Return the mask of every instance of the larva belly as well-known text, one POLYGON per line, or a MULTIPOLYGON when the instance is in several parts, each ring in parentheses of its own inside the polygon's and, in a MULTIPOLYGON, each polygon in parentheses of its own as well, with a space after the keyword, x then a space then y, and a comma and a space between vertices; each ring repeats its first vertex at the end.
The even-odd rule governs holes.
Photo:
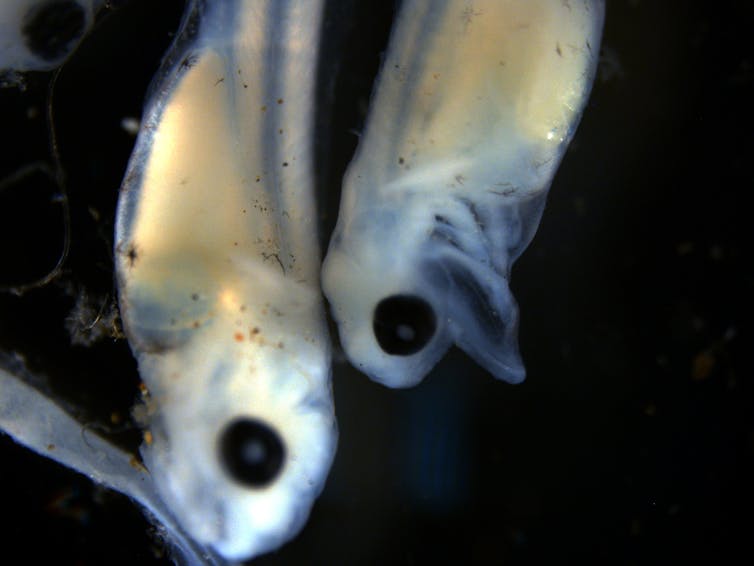
POLYGON ((580 118, 595 72, 605 6, 601 0, 519 0, 449 1, 406 0, 398 14, 357 153, 346 172, 339 216, 323 268, 323 283, 348 359, 373 379, 393 387, 411 386, 421 380, 454 341, 496 377, 515 383, 524 380, 525 371, 517 347, 517 307, 509 288, 510 265, 527 246, 538 227, 547 192, 580 118))
POLYGON ((243 559, 272 549, 299 532, 324 482, 335 451, 336 433, 330 387, 330 353, 318 285, 319 255, 312 184, 313 102, 321 2, 220 0, 193 3, 152 93, 121 192, 116 229, 116 264, 123 321, 150 398, 146 406, 150 441, 143 444, 142 455, 162 498, 193 538, 230 559, 243 559))

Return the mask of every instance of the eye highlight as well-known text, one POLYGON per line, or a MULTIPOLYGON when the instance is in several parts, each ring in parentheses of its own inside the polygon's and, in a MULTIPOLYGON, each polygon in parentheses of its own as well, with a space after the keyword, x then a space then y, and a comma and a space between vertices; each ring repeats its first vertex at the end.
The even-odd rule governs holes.
POLYGON ((233 480, 244 486, 252 488, 262 488, 268 485, 278 476, 283 467, 285 456, 285 447, 281 438, 273 428, 261 421, 249 418, 239 418, 230 422, 222 433, 219 440, 219 454, 222 465, 233 480))
POLYGON ((419 352, 431 339, 434 335, 436 330, 436 318, 433 308, 423 299, 414 295, 394 295, 380 301, 375 309, 373 317, 373 329, 376 340, 384 352, 391 355, 406 356, 419 352))

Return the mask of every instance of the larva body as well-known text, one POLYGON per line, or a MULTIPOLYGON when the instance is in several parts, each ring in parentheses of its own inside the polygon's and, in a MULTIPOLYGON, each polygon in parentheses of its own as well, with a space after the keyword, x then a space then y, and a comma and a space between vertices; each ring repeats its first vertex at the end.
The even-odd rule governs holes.
POLYGON ((312 182, 313 101, 322 2, 237 0, 193 3, 153 90, 121 192, 116 229, 116 267, 125 329, 150 396, 146 408, 151 442, 143 444, 142 455, 163 499, 194 539, 231 559, 244 559, 276 547, 299 531, 322 487, 334 454, 336 433, 330 384, 330 351, 318 286, 319 255, 312 182))

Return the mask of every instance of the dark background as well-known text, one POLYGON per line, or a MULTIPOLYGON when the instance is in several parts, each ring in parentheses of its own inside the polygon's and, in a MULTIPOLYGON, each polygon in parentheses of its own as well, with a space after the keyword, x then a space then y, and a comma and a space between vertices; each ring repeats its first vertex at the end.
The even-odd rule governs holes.
MULTIPOLYGON (((754 28, 754 4, 748 1, 608 0, 601 67, 584 119, 554 183, 539 233, 513 270, 513 288, 521 307, 520 342, 529 377, 518 387, 495 381, 457 350, 450 353, 420 387, 399 392, 375 385, 338 358, 334 367, 334 390, 341 437, 338 453, 325 490, 299 538, 254 564, 430 564, 440 560, 479 564, 584 563, 618 564, 727 563, 751 561, 754 536, 754 400, 751 293, 753 286, 750 209, 744 202, 753 188, 751 162, 754 151, 754 71, 749 36, 754 28)), ((108 13, 58 75, 51 105, 71 215, 71 248, 60 278, 21 297, 0 291, 0 351, 22 351, 32 372, 46 376, 46 387, 95 429, 106 422, 115 441, 134 450, 140 439, 127 420, 139 380, 126 342, 107 337, 86 347, 72 344, 69 327, 90 338, 89 321, 112 314, 114 292, 111 254, 114 206, 133 140, 119 125, 123 116, 139 117, 146 88, 175 29, 184 3, 133 0, 108 13)), ((167 564, 147 522, 130 502, 0 437, 1 554, 64 564, 167 564)), ((334 90, 321 93, 331 134, 322 138, 321 184, 329 204, 323 212, 324 234, 334 222, 340 179, 355 145, 392 18, 392 2, 366 2, 331 10, 334 90)), ((0 193, 0 285, 9 286, 44 275, 60 254, 64 230, 60 205, 51 198, 62 190, 41 167, 0 193)), ((55 167, 49 150, 46 111, 51 74, 29 74, 25 88, 0 89, 0 180, 33 163, 55 167)))

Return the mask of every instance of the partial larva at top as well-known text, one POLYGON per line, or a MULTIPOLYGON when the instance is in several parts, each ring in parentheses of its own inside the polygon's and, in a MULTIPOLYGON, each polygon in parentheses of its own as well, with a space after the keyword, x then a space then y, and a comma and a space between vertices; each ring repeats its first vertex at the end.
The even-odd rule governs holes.
POLYGON ((104 0, 3 0, 0 4, 0 74, 4 71, 44 71, 53 69, 62 63, 72 52, 93 24, 95 13, 104 0))
POLYGON ((549 187, 586 104, 596 67, 604 13, 603 0, 448 0, 443 2, 407 0, 400 7, 357 152, 346 173, 338 221, 323 267, 323 288, 330 303, 346 355, 354 365, 375 380, 392 387, 413 386, 427 374, 453 341, 496 377, 514 383, 524 380, 525 372, 517 346, 518 309, 509 289, 510 266, 526 247, 536 231, 549 187))

